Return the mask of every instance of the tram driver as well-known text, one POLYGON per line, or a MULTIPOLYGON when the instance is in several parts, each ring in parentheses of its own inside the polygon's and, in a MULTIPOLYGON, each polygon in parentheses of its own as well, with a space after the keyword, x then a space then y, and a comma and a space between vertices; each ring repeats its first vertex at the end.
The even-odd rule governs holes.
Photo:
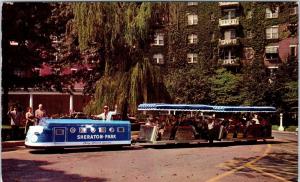
POLYGON ((117 105, 115 105, 115 110, 113 111, 109 111, 109 108, 106 104, 103 109, 103 113, 102 113, 98 115, 96 115, 96 117, 102 120, 110 120, 112 119, 112 115, 116 115, 117 113, 117 105))

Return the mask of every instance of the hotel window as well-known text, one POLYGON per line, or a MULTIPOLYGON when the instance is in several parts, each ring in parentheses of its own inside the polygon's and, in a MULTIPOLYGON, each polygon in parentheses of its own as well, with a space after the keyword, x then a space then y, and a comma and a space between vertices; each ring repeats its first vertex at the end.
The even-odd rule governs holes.
POLYGON ((74 74, 79 70, 76 68, 71 68, 71 73, 74 74))
POLYGON ((211 13, 210 15, 210 19, 211 21, 215 21, 216 17, 215 17, 214 13, 211 13))
POLYGON ((213 32, 211 35, 211 40, 214 41, 216 37, 215 33, 213 32))
POLYGON ((41 68, 34 68, 33 71, 34 76, 40 76, 41 74, 41 68))
POLYGON ((162 33, 156 33, 154 36, 154 41, 153 45, 160 45, 160 46, 164 45, 164 34, 162 33))
POLYGON ((274 10, 276 11, 271 12, 273 11, 269 8, 266 8, 266 12, 265 17, 268 18, 278 18, 279 7, 278 7, 274 10))
POLYGON ((188 15, 188 25, 194 25, 198 24, 198 16, 194 14, 190 15, 188 15))
POLYGON ((265 55, 266 59, 272 60, 280 58, 279 57, 278 53, 278 49, 279 47, 277 46, 266 46, 265 49, 265 55))
POLYGON ((297 45, 291 45, 289 46, 290 48, 290 56, 295 56, 296 58, 297 54, 297 45))
POLYGON ((298 14, 298 7, 294 7, 290 8, 290 15, 294 15, 298 14))
POLYGON ((235 39, 236 37, 236 30, 232 29, 233 30, 228 30, 224 32, 224 39, 226 40, 235 39))
POLYGON ((18 76, 19 77, 23 76, 22 75, 22 71, 19 69, 15 69, 14 71, 14 75, 18 76))
POLYGON ((246 17, 247 19, 251 19, 252 18, 252 14, 253 14, 252 10, 248 10, 246 13, 246 17))
POLYGON ((236 11, 234 10, 226 10, 225 13, 224 19, 235 19, 236 17, 236 11))
POLYGON ((198 61, 198 55, 193 53, 189 53, 188 55, 187 53, 187 59, 188 63, 197 63, 198 61))
POLYGON ((14 41, 9 41, 11 46, 18 46, 20 44, 18 42, 14 41))
POLYGON ((252 38, 253 36, 252 31, 251 30, 247 30, 246 35, 247 38, 252 38))
POLYGON ((253 48, 251 47, 246 47, 245 49, 244 47, 243 54, 245 59, 249 60, 253 59, 255 53, 254 52, 253 48))
POLYGON ((60 68, 52 68, 52 74, 59 75, 60 73, 60 68))
POLYGON ((187 5, 190 6, 194 6, 198 5, 198 2, 188 2, 187 5))
POLYGON ((194 44, 198 42, 198 36, 195 34, 192 34, 188 35, 188 43, 190 44, 194 44))
POLYGON ((278 26, 272 26, 274 27, 270 27, 266 29, 266 39, 278 39, 278 26))
POLYGON ((158 64, 164 64, 164 59, 162 54, 154 54, 153 57, 153 61, 158 64))

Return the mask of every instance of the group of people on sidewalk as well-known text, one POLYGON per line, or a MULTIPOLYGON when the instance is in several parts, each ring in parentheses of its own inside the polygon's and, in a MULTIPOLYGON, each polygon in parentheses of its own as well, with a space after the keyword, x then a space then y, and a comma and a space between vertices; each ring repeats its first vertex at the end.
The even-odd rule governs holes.
MULTIPOLYGON (((12 139, 16 139, 19 138, 19 133, 18 135, 19 127, 23 118, 23 116, 22 111, 15 106, 11 106, 7 114, 8 114, 9 120, 10 120, 11 132, 11 137, 12 139)), ((26 134, 29 128, 29 126, 36 125, 37 125, 40 119, 47 116, 46 113, 45 109, 44 109, 42 104, 40 104, 39 103, 37 111, 36 109, 34 114, 33 112, 33 108, 29 107, 27 109, 25 116, 26 121, 25 126, 24 134, 26 134)))
MULTIPOLYGON (((43 107, 43 104, 38 104, 38 110, 37 108, 33 114, 33 109, 32 107, 28 107, 26 112, 25 115, 25 121, 26 119, 24 134, 26 135, 30 126, 37 125, 38 125, 40 119, 47 116, 46 111, 43 107)), ((23 118, 22 110, 21 112, 16 106, 11 106, 8 112, 8 116, 10 121, 11 129, 11 135, 12 139, 15 139, 19 137, 18 135, 19 127, 23 118)), ((109 111, 109 108, 106 104, 103 109, 103 113, 102 113, 98 115, 94 115, 95 118, 102 120, 111 120, 113 115, 117 115, 117 105, 115 105, 115 110, 113 111, 109 111)))

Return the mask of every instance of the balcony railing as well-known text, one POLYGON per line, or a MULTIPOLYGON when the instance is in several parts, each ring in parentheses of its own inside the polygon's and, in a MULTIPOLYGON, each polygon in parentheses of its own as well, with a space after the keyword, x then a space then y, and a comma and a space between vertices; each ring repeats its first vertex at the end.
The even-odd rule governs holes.
POLYGON ((223 66, 239 66, 240 64, 240 59, 238 58, 228 58, 226 59, 219 59, 219 64, 221 64, 223 66))
POLYGON ((236 38, 234 39, 223 39, 225 40, 219 39, 219 46, 227 46, 238 45, 239 43, 238 39, 236 38))
POLYGON ((239 25, 239 18, 235 18, 231 19, 219 19, 219 26, 235 26, 239 25))
POLYGON ((234 6, 239 6, 239 2, 219 2, 219 6, 221 7, 234 6))

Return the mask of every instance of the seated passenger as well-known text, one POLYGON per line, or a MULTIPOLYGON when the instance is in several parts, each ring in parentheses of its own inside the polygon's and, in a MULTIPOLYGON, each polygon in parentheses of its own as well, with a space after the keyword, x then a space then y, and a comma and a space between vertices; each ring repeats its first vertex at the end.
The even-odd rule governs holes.
POLYGON ((103 111, 104 112, 98 115, 96 115, 96 117, 102 120, 110 120, 112 119, 112 115, 116 115, 117 113, 117 105, 115 105, 115 111, 109 111, 109 107, 105 105, 103 111))
POLYGON ((256 124, 260 124, 259 120, 258 119, 258 115, 256 114, 254 114, 254 118, 252 118, 252 121, 256 122, 254 123, 256 124))

